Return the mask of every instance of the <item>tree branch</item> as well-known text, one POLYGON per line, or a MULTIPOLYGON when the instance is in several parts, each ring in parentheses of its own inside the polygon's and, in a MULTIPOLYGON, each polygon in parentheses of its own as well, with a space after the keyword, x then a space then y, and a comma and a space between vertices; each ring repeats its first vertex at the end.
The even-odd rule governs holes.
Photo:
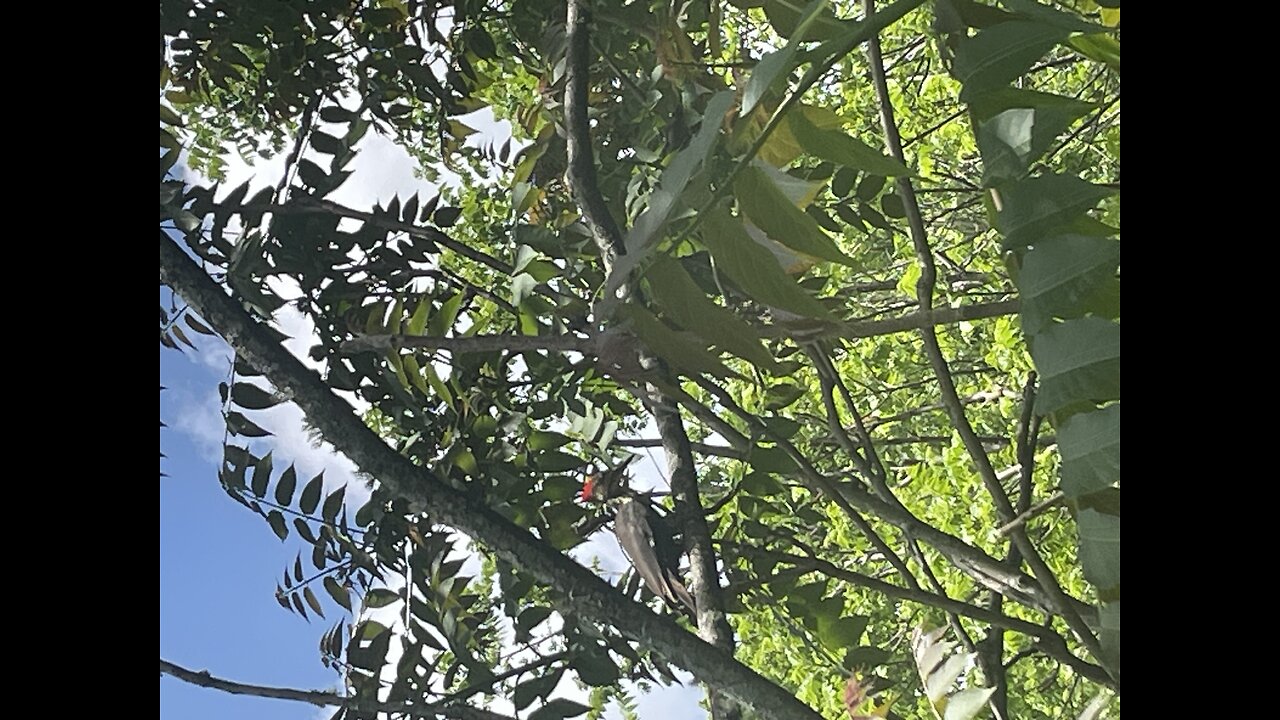
POLYGON ((449 718, 459 720, 514 720, 509 716, 487 710, 464 705, 449 705, 408 702, 388 703, 360 700, 332 692, 257 685, 238 682, 216 677, 205 671, 194 671, 160 658, 160 674, 174 677, 188 683, 233 694, 294 701, 324 707, 344 707, 364 712, 404 714, 416 717, 449 718))
POLYGON ((182 296, 227 341, 240 357, 264 374, 280 395, 300 406, 310 424, 365 473, 375 478, 392 493, 406 499, 412 512, 428 512, 434 521, 457 529, 481 543, 501 559, 526 571, 532 579, 556 589, 552 599, 559 612, 618 629, 672 665, 679 666, 768 718, 816 720, 819 716, 787 691, 734 660, 731 655, 687 633, 670 620, 623 596, 617 589, 484 504, 482 500, 451 485, 427 468, 418 466, 387 445, 354 414, 351 408, 277 341, 268 330, 255 321, 162 230, 160 240, 160 280, 182 296))
POLYGON ((541 336, 505 335, 479 335, 467 337, 446 337, 392 334, 364 335, 343 342, 340 347, 342 353, 347 354, 372 351, 380 352, 405 348, 415 349, 444 350, 458 354, 491 352, 505 350, 519 352, 535 351, 576 352, 595 355, 599 346, 595 339, 566 334, 541 336))
MULTIPOLYGON (((687 433, 676 403, 655 384, 647 382, 640 399, 655 420, 665 453, 676 507, 676 521, 683 531, 690 561, 691 589, 695 601, 698 632, 703 639, 732 656, 734 649, 734 637, 725 612, 714 551, 699 493, 697 470, 687 433)), ((612 280, 616 258, 626 254, 625 242, 600 190, 594 163, 587 110, 589 78, 589 36, 587 11, 582 0, 568 0, 566 20, 566 87, 564 97, 568 163, 568 184, 604 261, 607 277, 612 280)), ((706 682, 713 718, 717 720, 736 720, 742 716, 740 708, 724 697, 716 682, 706 682)), ((663 361, 647 352, 640 352, 642 368, 664 376, 668 374, 663 361)), ((635 301, 639 294, 634 287, 626 286, 620 292, 635 301)))

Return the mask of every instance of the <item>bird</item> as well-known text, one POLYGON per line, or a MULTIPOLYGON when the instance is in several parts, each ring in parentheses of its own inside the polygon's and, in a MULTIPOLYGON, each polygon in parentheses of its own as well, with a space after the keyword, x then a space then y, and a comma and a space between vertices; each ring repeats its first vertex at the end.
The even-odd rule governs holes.
POLYGON ((681 580, 679 566, 683 551, 669 523, 643 496, 630 488, 625 471, 627 465, 637 457, 633 455, 621 464, 598 473, 593 470, 587 473, 579 497, 585 502, 598 502, 608 506, 614 511, 614 533, 626 555, 649 590, 671 607, 692 617, 696 617, 696 605, 692 596, 681 580))

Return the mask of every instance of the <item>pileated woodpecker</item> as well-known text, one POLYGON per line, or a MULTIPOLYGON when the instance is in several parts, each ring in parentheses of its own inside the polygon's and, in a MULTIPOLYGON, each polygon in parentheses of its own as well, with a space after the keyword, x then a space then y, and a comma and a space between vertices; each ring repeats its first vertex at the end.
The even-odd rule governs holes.
POLYGON ((625 468, 635 456, 601 474, 588 472, 580 496, 585 501, 605 502, 614 510, 614 532, 621 546, 649 590, 673 608, 695 617, 695 604, 693 598, 680 579, 679 566, 682 550, 666 520, 639 494, 629 488, 625 474, 625 468))

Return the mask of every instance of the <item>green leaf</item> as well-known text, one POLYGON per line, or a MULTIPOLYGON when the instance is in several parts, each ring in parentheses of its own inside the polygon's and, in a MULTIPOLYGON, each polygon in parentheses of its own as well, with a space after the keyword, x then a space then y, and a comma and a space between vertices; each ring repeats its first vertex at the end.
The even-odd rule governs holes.
POLYGON ((797 470, 795 463, 783 448, 773 447, 766 448, 756 447, 751 450, 747 460, 755 471, 788 476, 794 474, 797 470))
POLYGON ((525 609, 519 613, 515 623, 515 629, 518 636, 526 638, 530 637, 531 631, 548 618, 552 614, 553 609, 549 607, 539 606, 533 606, 525 609))
POLYGON ((773 385, 766 391, 766 407, 770 410, 780 410, 790 405, 806 394, 809 390, 796 384, 783 382, 773 385))
POLYGON ((666 326, 647 310, 631 303, 620 308, 624 320, 628 322, 630 331, 652 351, 668 362, 690 373, 705 373, 719 377, 738 376, 726 367, 706 347, 687 334, 677 332, 666 326))
POLYGON ((313 148, 322 153, 336 156, 345 153, 348 149, 344 142, 340 139, 319 131, 314 131, 308 139, 313 148))
POLYGON ((586 464, 582 458, 554 450, 547 450, 537 454, 534 458, 539 470, 549 473, 567 472, 580 469, 586 464))
POLYGON ((1059 427, 1057 437, 1061 459, 1061 484, 1063 492, 1070 498, 1077 498, 1117 484, 1120 478, 1120 404, 1116 403, 1100 410, 1072 415, 1059 427))
POLYGON ((1041 377, 1041 389, 1036 401, 1036 413, 1047 415, 1069 405, 1084 402, 1101 402, 1120 399, 1120 324, 1103 319, 1088 317, 1053 325, 1032 338, 1031 353, 1041 377))
POLYGON ((1086 579, 1101 591, 1117 587, 1120 583, 1120 516, 1102 513, 1090 508, 1085 508, 1078 511, 1077 522, 1080 540, 1080 561, 1086 579))
POLYGON ((706 340, 753 363, 758 367, 772 371, 775 366, 775 360, 760 343, 756 331, 732 312, 713 302, 689 276, 680 263, 668 257, 661 257, 654 262, 645 275, 655 300, 659 303, 667 317, 706 340))
POLYGON ((841 652, 856 645, 861 638, 867 626, 869 618, 864 616, 855 615, 830 619, 820 616, 818 622, 818 638, 825 647, 834 652, 841 652))
POLYGON ((453 295, 442 303, 439 311, 431 316, 427 325, 427 334, 432 337, 444 337, 454 324, 465 296, 460 292, 453 295))
POLYGON ((621 675, 621 671, 604 649, 596 647, 585 652, 572 661, 571 666, 576 672, 580 680, 587 685, 595 687, 603 687, 612 685, 617 682, 621 675))
POLYGON ((304 158, 298 162, 297 168, 298 176, 308 187, 319 190, 327 189, 329 184, 329 175, 315 163, 308 159, 304 158))
POLYGON ((810 26, 816 21, 827 4, 826 0, 814 0, 801 11, 792 28, 789 40, 783 48, 766 54, 754 67, 744 89, 740 113, 742 117, 749 115, 759 102, 781 78, 785 78, 795 66, 794 57, 810 26))
POLYGON ((333 600, 349 612, 353 611, 353 607, 351 602, 349 592, 332 576, 325 576, 323 579, 323 586, 333 600))
POLYGON ((1069 44, 1085 56, 1093 60, 1104 63, 1118 73, 1120 72, 1120 43, 1113 36, 1107 33, 1094 33, 1096 34, 1078 35, 1073 37, 1069 40, 1069 44))
POLYGON ((283 473, 277 484, 275 491, 275 498, 278 504, 287 506, 292 503, 293 495, 296 485, 296 472, 295 467, 291 464, 283 473))
POLYGON ((1075 176, 1054 174, 1034 177, 1007 186, 999 190, 1002 208, 997 217, 997 227, 1004 235, 1003 248, 1011 249, 1040 243, 1056 229, 1071 223, 1113 192, 1109 189, 1091 184, 1075 176))
POLYGON ((553 450, 562 446, 572 441, 572 439, 558 432, 535 430, 530 433, 525 443, 529 449, 534 451, 553 450))
POLYGON ((1101 26, 1088 22, 1077 15, 1061 11, 1041 3, 1036 0, 1001 0, 1001 4, 1020 16, 1057 27, 1070 32, 1095 33, 1106 30, 1101 26))
POLYGON ((528 720, 558 720, 577 716, 588 712, 591 708, 585 705, 562 698, 557 698, 551 700, 541 707, 529 714, 528 720))
MULTIPOLYGON (((843 166, 856 168, 871 174, 885 176, 911 176, 911 171, 899 161, 887 156, 841 130, 818 127, 807 115, 801 107, 788 113, 787 119, 791 132, 806 153, 843 166)), ((814 108, 819 112, 832 112, 821 108, 814 108)))
POLYGON ((401 600, 401 595, 395 591, 385 588, 372 588, 366 593, 363 604, 365 609, 374 609, 384 607, 401 600))
MULTIPOLYGON (((317 598, 310 587, 305 587, 303 593, 304 599, 309 607, 318 615, 322 618, 324 617, 322 607, 317 598)), ((327 577, 326 577, 326 579, 332 579, 327 577)))
POLYGON ((272 453, 268 452, 266 455, 262 456, 256 464, 250 482, 250 489, 257 497, 261 498, 265 497, 272 470, 272 453))
POLYGON ((264 389, 248 383, 238 382, 233 386, 231 399, 234 404, 250 410, 262 410, 275 406, 282 401, 264 389))
POLYGON ((892 657, 892 653, 882 648, 874 646, 859 646, 847 649, 843 657, 842 668, 851 671, 859 667, 865 671, 881 666, 892 657))
POLYGON ((328 496, 324 502, 322 509, 322 517, 327 521, 331 523, 336 523, 339 512, 343 504, 346 486, 341 486, 328 496))
POLYGON ((701 235, 702 242, 712 254, 717 269, 723 271, 744 291, 762 303, 808 317, 824 320, 834 320, 824 306, 800 287, 784 270, 775 255, 749 237, 740 221, 730 215, 721 207, 709 212, 705 218, 701 235))
POLYGON ((1101 628, 1099 632, 1099 639, 1101 643, 1103 652, 1112 665, 1120 667, 1120 602, 1117 598, 1115 601, 1101 604, 1099 608, 1099 616, 1101 628))
POLYGON ((558 684, 564 672, 564 668, 558 668, 540 677, 535 677, 517 684, 513 692, 513 704, 517 710, 521 710, 540 697, 544 698, 552 692, 558 684))
POLYGON ((835 172, 830 184, 831 194, 838 198, 846 197, 852 192, 858 177, 857 171, 848 167, 841 167, 835 172))
POLYGON ((226 424, 231 433, 246 437, 266 437, 272 434, 251 421, 241 413, 233 410, 227 412, 226 419, 226 424))
POLYGON ((967 102, 984 92, 1002 87, 1023 74, 1052 47, 1070 34, 1067 30, 1048 24, 1026 21, 1009 21, 985 28, 972 37, 960 39, 954 65, 955 76, 964 84, 960 99, 967 102))
POLYGON ((461 215, 462 210, 458 207, 443 207, 435 211, 433 215, 433 223, 440 228, 447 228, 451 227, 457 222, 461 215))
POLYGON ((310 480, 302 492, 299 503, 299 508, 303 514, 312 514, 318 505, 323 487, 323 470, 310 480))
POLYGON ((774 240, 796 251, 814 257, 851 266, 857 265, 855 260, 841 251, 830 237, 823 233, 815 221, 787 198, 777 186, 759 166, 751 165, 742 171, 734 183, 734 193, 740 208, 747 218, 774 240))
POLYGON ((701 127, 698 132, 685 148, 678 152, 661 176, 657 188, 649 194, 646 206, 625 235, 624 242, 629 257, 643 255, 642 249, 647 248, 660 237, 660 232, 694 175, 706 161, 719 135, 722 121, 731 108, 734 100, 733 92, 723 91, 713 96, 708 100, 701 127))
MULTIPOLYGON (((795 0, 767 0, 763 5, 766 17, 777 34, 784 38, 791 38, 797 27, 805 17, 808 10, 803 3, 795 0)), ((802 41, 825 41, 842 37, 848 30, 848 23, 837 18, 825 2, 804 31, 802 41)))
POLYGON ((266 517, 268 523, 273 531, 282 542, 288 537, 288 530, 286 522, 281 512, 277 510, 272 510, 266 517))
POLYGON ((1061 235, 1040 242, 1024 254, 1017 280, 1021 300, 1024 332, 1034 335, 1055 318, 1068 319, 1084 315, 1088 307, 1088 301, 1115 278, 1120 264, 1120 243, 1116 240, 1078 235, 1061 235))
POLYGON ((419 302, 405 326, 405 334, 412 336, 420 336, 424 334, 428 317, 432 306, 432 299, 428 296, 424 296, 419 302))

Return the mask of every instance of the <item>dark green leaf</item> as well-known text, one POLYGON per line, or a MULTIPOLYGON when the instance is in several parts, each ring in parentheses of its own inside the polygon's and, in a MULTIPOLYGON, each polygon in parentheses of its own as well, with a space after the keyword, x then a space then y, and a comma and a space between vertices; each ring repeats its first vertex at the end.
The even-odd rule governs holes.
POLYGON ((999 191, 1003 207, 998 216, 997 226, 1004 235, 1003 247, 1010 249, 1040 243, 1056 229, 1066 225, 1082 215, 1113 192, 1109 189, 1094 185, 1071 175, 1043 175, 1010 184, 999 191))
MULTIPOLYGON (((823 616, 819 616, 819 623, 818 636, 823 645, 833 652, 842 652, 858 644, 868 624, 868 618, 864 616, 852 615, 853 616, 837 617, 830 620, 823 616)), ((836 597, 839 605, 843 606, 843 601, 836 597)))
POLYGON ((199 333, 207 335, 215 335, 214 331, 209 328, 201 322, 193 315, 191 313, 187 313, 184 318, 188 326, 193 330, 199 333))
POLYGON ((327 521, 331 523, 336 522, 339 512, 342 507, 346 487, 344 484, 328 496, 324 502, 322 509, 322 517, 327 521))
POLYGON ((558 432, 536 430, 529 434, 526 444, 529 449, 535 451, 550 450, 558 448, 570 442, 572 439, 558 432))
POLYGON ((549 450, 535 454, 534 459, 540 471, 551 473, 564 472, 580 469, 585 465, 585 461, 581 458, 554 450, 549 450))
POLYGON ((232 387, 232 402, 241 407, 251 410, 261 410, 269 408, 282 402, 265 390, 249 383, 239 382, 232 387))
POLYGON ((1085 56, 1091 59, 1105 64, 1119 73, 1120 69, 1120 44, 1112 35, 1103 33, 1073 36, 1068 43, 1085 56))
POLYGON ((301 495, 299 503, 300 510, 305 514, 312 514, 318 505, 323 487, 323 471, 308 482, 301 495))
POLYGON ((761 472, 774 473, 785 476, 790 476, 797 471, 795 463, 784 449, 775 447, 767 448, 756 447, 751 450, 748 460, 755 470, 761 472))
POLYGON ((776 411, 787 407, 806 394, 807 389, 798 385, 790 383, 779 383, 770 387, 766 394, 766 408, 776 411))
POLYGON ((733 103, 733 92, 721 91, 708 100, 702 126, 689 144, 676 155, 661 175, 657 189, 650 193, 645 208, 627 232, 624 241, 629 257, 643 256, 643 251, 651 246, 685 191, 692 177, 706 161, 719 135, 721 122, 733 103))
POLYGON ((309 139, 310 144, 318 151, 322 153, 336 156, 345 153, 348 149, 344 142, 340 139, 319 131, 314 131, 309 139))
POLYGON ((714 257, 717 268, 722 270, 747 293, 760 302, 798 314, 823 320, 833 319, 824 306, 806 292, 786 273, 773 253, 749 237, 741 223, 721 208, 708 212, 703 226, 702 241, 714 257))
POLYGON ((1055 26, 1069 32, 1078 33, 1097 33, 1107 29, 1087 21, 1075 14, 1061 11, 1035 0, 1001 0, 1001 4, 1018 15, 1046 24, 1055 26))
POLYGON ((791 132, 805 152, 820 158, 848 167, 852 167, 872 174, 886 176, 908 176, 912 174, 908 168, 897 160, 887 156, 839 129, 820 128, 810 121, 800 107, 787 115, 791 132))
POLYGON ((880 647, 870 646, 857 646, 849 649, 845 652, 842 665, 845 670, 851 671, 855 669, 861 669, 865 672, 884 664, 893 655, 888 651, 880 647))
POLYGON ((856 170, 847 167, 843 167, 836 171, 831 181, 830 187, 832 195, 836 197, 841 198, 848 196, 852 191, 858 178, 858 174, 856 170))
MULTIPOLYGON (((763 5, 765 14, 770 24, 781 37, 790 38, 810 8, 801 8, 801 0, 764 0, 763 5)), ((823 5, 818 11, 803 34, 803 41, 826 41, 841 37, 848 32, 848 22, 837 19, 830 7, 823 5)))
POLYGON ((561 667, 554 670, 545 675, 527 680, 516 685, 513 692, 513 704, 517 710, 521 710, 540 697, 544 698, 552 692, 558 684, 565 669, 561 667))
POLYGON ((1061 483, 1063 491, 1070 498, 1077 498, 1118 483, 1120 478, 1120 404, 1116 403, 1100 410, 1072 415, 1060 426, 1057 437, 1061 456, 1061 483))
POLYGON ((365 609, 374 609, 384 607, 401 600, 401 594, 386 588, 372 588, 366 593, 363 604, 365 609))
POLYGON ((826 5, 826 0, 813 0, 799 14, 793 22, 787 23, 790 36, 784 48, 768 53, 755 65, 748 79, 743 92, 740 114, 745 117, 754 110, 759 101, 783 78, 787 76, 795 67, 794 57, 801 43, 808 34, 810 28, 820 16, 826 5))
POLYGON ((452 227, 457 221, 461 214, 461 208, 455 207, 442 207, 434 212, 433 217, 433 222, 437 227, 444 228, 452 227))
POLYGON ((349 594, 345 588, 332 576, 326 575, 323 580, 324 588, 335 602, 350 612, 353 608, 349 594))
POLYGON ((689 276, 680 263, 668 257, 661 257, 652 264, 645 276, 649 283, 653 298, 657 300, 667 317, 711 343, 750 361, 759 367, 770 371, 775 367, 774 359, 760 343, 756 332, 752 327, 728 310, 714 303, 689 276))
POLYGON ((591 708, 585 705, 562 698, 557 698, 549 701, 541 707, 529 714, 528 720, 558 720, 577 716, 588 712, 591 708))
POLYGON ((1101 402, 1118 399, 1120 392, 1120 325, 1107 320, 1089 317, 1052 325, 1032 339, 1031 354, 1041 375, 1041 389, 1036 401, 1036 413, 1046 415, 1068 405, 1085 402, 1101 402))
POLYGON ((1024 254, 1017 282, 1022 300, 1023 330, 1030 335, 1037 333, 1054 318, 1068 319, 1084 315, 1090 307, 1089 300, 1115 279, 1120 263, 1120 243, 1116 240, 1078 235, 1061 235, 1040 242, 1024 254))
POLYGON ((1107 514, 1088 508, 1079 510, 1077 521, 1080 539, 1080 559, 1086 580, 1101 590, 1116 588, 1120 583, 1120 516, 1107 514))
POLYGON ((315 189, 327 189, 329 185, 329 175, 315 163, 310 160, 304 158, 299 161, 297 167, 298 177, 309 187, 315 189))
POLYGON ((604 687, 612 685, 617 682, 621 674, 620 670, 605 650, 601 648, 595 648, 573 660, 572 667, 577 673, 580 680, 587 685, 595 687, 604 687))
POLYGON ((293 494, 296 487, 296 472, 295 467, 291 464, 283 473, 277 484, 275 491, 275 498, 278 504, 286 506, 291 505, 293 498, 293 494))
POLYGON ((288 535, 288 528, 284 518, 281 512, 277 510, 272 510, 266 518, 271 528, 281 541, 285 540, 288 535))
POLYGON ((265 497, 270 478, 272 471, 272 453, 268 452, 267 454, 261 457, 255 466, 251 479, 250 488, 255 495, 260 498, 265 497))
POLYGON ((633 304, 622 306, 621 314, 628 323, 630 331, 656 354, 676 366, 693 373, 707 373, 718 377, 737 376, 734 372, 725 367, 716 356, 707 350, 704 345, 688 334, 678 333, 665 325, 645 309, 633 304))
POLYGON ((1027 21, 1009 21, 983 29, 973 37, 960 39, 954 66, 956 76, 964 86, 961 97, 966 102, 986 91, 996 89, 1006 85, 1024 73, 1053 46, 1067 37, 1068 31, 1052 25, 1027 21))
MULTIPOLYGON (((307 604, 312 610, 314 612, 322 618, 324 617, 321 605, 310 587, 306 587, 303 591, 304 598, 307 604)), ((327 577, 326 577, 326 579, 332 579, 327 577)))
POLYGON ((864 201, 868 201, 874 198, 881 190, 887 182, 887 177, 880 175, 869 174, 864 176, 857 186, 856 193, 857 198, 864 201))
POLYGON ((772 239, 792 249, 813 257, 852 266, 857 263, 838 248, 834 241, 819 228, 815 221, 794 204, 762 169, 754 165, 748 167, 741 172, 734 184, 734 192, 741 210, 751 222, 762 230, 772 239))

